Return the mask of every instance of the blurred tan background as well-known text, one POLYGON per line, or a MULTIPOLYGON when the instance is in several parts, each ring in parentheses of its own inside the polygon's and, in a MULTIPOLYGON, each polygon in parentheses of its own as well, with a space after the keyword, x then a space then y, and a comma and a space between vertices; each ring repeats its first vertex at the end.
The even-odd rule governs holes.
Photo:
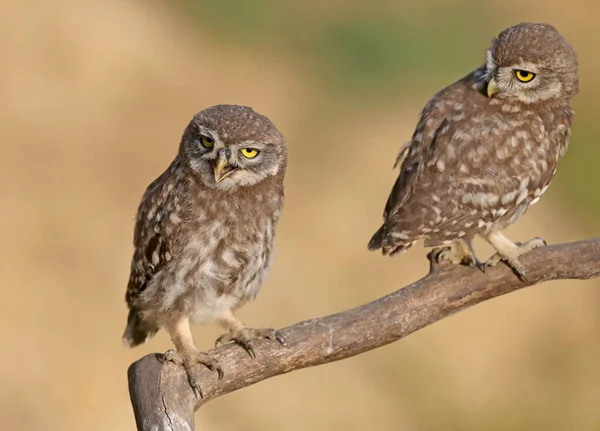
MULTIPOLYGON (((124 294, 132 250, 132 230, 136 208, 146 185, 164 170, 175 154, 182 131, 195 112, 217 103, 247 104, 270 117, 288 139, 290 156, 285 209, 279 228, 275 266, 257 301, 246 306, 239 315, 249 324, 282 327, 304 319, 343 310, 382 296, 423 276, 428 269, 422 244, 391 260, 367 251, 366 243, 381 220, 381 211, 397 172, 390 169, 400 147, 410 138, 419 111, 433 93, 481 64, 489 42, 502 28, 524 20, 552 21, 580 52, 581 92, 575 101, 577 114, 571 146, 546 197, 508 232, 515 240, 541 236, 553 243, 600 235, 598 107, 600 61, 597 22, 600 6, 593 0, 508 2, 427 0, 418 2, 309 0, 298 2, 225 0, 157 2, 107 0, 1 1, 0 5, 0 95, 0 185, 2 208, 0 260, 1 314, 0 416, 6 430, 133 430, 135 426, 127 392, 126 369, 131 362, 148 353, 171 348, 164 332, 143 347, 127 351, 120 342, 126 316, 124 294)), ((600 282, 552 282, 490 301, 429 327, 395 344, 346 361, 278 377, 211 402, 196 415, 198 430, 600 430, 600 282)), ((199 346, 209 348, 220 331, 213 326, 195 329, 199 346)), ((479 243, 482 259, 490 251, 479 243)))

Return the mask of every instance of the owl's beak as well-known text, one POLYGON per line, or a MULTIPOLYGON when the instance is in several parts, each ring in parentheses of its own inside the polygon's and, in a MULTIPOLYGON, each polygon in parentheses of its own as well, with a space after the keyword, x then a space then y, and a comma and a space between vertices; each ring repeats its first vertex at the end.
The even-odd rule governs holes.
POLYGON ((227 159, 223 157, 219 157, 214 163, 213 167, 214 171, 214 177, 216 182, 219 183, 233 172, 236 168, 228 164, 227 159))
POLYGON ((492 76, 488 82, 487 87, 487 96, 491 98, 498 90, 498 88, 495 80, 492 76))

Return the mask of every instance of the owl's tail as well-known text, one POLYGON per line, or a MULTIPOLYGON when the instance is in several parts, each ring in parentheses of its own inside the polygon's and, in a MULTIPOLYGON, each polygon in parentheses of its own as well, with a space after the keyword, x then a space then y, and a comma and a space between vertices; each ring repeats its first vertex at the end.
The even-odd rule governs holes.
POLYGON ((146 342, 158 332, 159 328, 155 325, 149 323, 143 320, 139 311, 135 308, 131 308, 128 315, 126 328, 122 338, 124 345, 131 348, 135 347, 146 342))
POLYGON ((392 257, 396 254, 403 252, 407 250, 415 244, 416 240, 411 240, 403 242, 398 242, 390 244, 389 241, 390 237, 386 235, 386 225, 381 226, 371 239, 368 245, 368 249, 372 251, 382 249, 382 254, 392 257))
POLYGON ((370 241, 368 245, 368 249, 372 251, 379 250, 382 246, 382 241, 384 230, 384 226, 382 225, 373 236, 370 241))

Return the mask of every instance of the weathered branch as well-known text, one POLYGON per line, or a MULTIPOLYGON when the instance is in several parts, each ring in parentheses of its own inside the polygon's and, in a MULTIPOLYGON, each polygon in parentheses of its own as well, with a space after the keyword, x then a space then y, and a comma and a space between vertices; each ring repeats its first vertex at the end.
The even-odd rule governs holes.
POLYGON ((251 360, 243 349, 235 345, 222 346, 214 352, 225 372, 225 377, 217 383, 217 374, 206 370, 202 383, 204 398, 196 399, 187 381, 184 369, 171 363, 162 364, 158 354, 148 355, 132 364, 128 371, 130 395, 136 419, 138 430, 194 430, 193 413, 210 399, 245 387, 274 376, 300 369, 344 359, 396 341, 422 328, 457 312, 479 303, 522 288, 547 281, 561 279, 587 279, 600 276, 600 238, 571 243, 550 246, 534 250, 521 258, 528 275, 529 282, 521 282, 508 267, 502 265, 489 269, 485 274, 472 268, 450 265, 434 266, 426 277, 393 293, 367 304, 333 315, 308 320, 280 330, 287 342, 285 347, 270 341, 256 342, 257 360, 251 360))

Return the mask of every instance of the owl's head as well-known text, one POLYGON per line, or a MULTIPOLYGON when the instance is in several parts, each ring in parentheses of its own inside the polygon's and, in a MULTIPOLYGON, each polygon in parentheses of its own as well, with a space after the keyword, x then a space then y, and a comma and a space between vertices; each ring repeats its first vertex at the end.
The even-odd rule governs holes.
POLYGON ((196 114, 184 132, 179 153, 192 172, 198 175, 203 183, 210 187, 223 190, 228 190, 256 184, 270 177, 284 173, 287 160, 286 144, 282 135, 267 117, 259 114, 249 107, 233 105, 218 105, 206 109, 196 114))
POLYGON ((568 99, 578 93, 578 64, 576 52, 552 25, 537 23, 521 23, 502 31, 494 41, 487 53, 486 69, 482 79, 487 86, 485 89, 489 97, 517 101, 527 104, 568 99))

